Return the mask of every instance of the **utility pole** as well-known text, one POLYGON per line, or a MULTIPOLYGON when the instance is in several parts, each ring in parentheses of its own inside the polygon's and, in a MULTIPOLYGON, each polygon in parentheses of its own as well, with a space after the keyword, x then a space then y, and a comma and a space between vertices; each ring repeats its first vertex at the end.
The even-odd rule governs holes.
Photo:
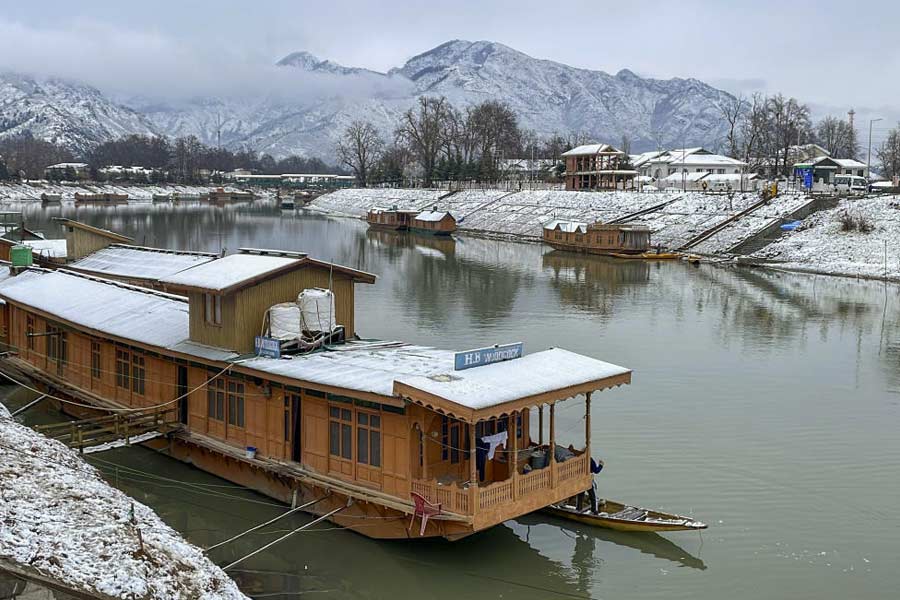
MULTIPOLYGON (((848 112, 849 119, 850 139, 851 145, 854 139, 854 121, 855 111, 852 107, 848 112)), ((849 156, 846 158, 854 158, 853 156, 849 156)), ((851 148, 852 153, 853 148, 851 148)))
POLYGON ((871 157, 872 137, 872 129, 873 123, 879 121, 884 120, 881 118, 877 118, 873 119, 870 119, 869 123, 868 146, 867 152, 866 173, 867 180, 870 176, 871 157))

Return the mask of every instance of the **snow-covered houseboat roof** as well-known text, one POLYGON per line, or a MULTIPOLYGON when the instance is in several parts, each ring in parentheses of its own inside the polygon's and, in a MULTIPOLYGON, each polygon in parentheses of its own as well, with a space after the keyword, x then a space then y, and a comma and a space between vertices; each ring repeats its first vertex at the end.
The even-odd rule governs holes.
POLYGON ((329 263, 311 258, 304 253, 261 249, 241 248, 238 253, 201 264, 158 280, 168 288, 177 291, 206 291, 227 294, 278 276, 296 269, 312 266, 327 268, 362 283, 375 283, 375 275, 348 267, 329 263))
POLYGON ((66 266, 74 270, 108 276, 154 281, 170 276, 185 270, 218 259, 217 255, 209 253, 177 251, 119 244, 112 244, 66 266))
POLYGON ((230 350, 208 347, 189 340, 189 304, 181 297, 61 269, 55 271, 33 268, 0 282, 0 298, 25 306, 77 327, 127 343, 133 343, 219 362, 232 361, 234 369, 268 376, 337 393, 348 393, 398 406, 408 400, 472 422, 501 415, 529 406, 560 400, 582 393, 631 382, 629 369, 559 349, 551 349, 504 362, 458 371, 454 370, 455 352, 394 342, 350 342, 318 352, 279 359, 259 357, 243 359, 230 350))
POLYGON ((428 222, 437 222, 441 221, 444 217, 448 216, 452 216, 452 214, 446 211, 425 211, 417 214, 414 218, 419 221, 428 222))
POLYGON ((577 232, 586 233, 588 225, 584 222, 571 221, 556 219, 545 224, 544 229, 549 231, 558 230, 567 233, 573 233, 577 232))

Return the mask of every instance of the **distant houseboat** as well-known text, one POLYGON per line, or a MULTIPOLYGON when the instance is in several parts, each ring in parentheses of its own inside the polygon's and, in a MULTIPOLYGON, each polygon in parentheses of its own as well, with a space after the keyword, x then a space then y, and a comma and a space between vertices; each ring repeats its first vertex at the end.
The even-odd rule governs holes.
MULTIPOLYGON (((591 402, 596 392, 631 382, 631 370, 557 348, 524 355, 521 343, 461 352, 356 338, 354 286, 374 283, 375 275, 311 258, 301 253, 246 249, 225 258, 158 251, 107 244, 103 253, 73 269, 0 268, 0 339, 8 350, 0 355, 0 369, 18 381, 26 381, 57 399, 69 399, 60 408, 77 415, 128 409, 169 414, 165 437, 147 443, 175 458, 374 538, 443 537, 452 541, 573 497, 591 487, 591 402), (584 424, 562 441, 556 415, 561 402, 581 397, 584 424)), ((66 222, 73 248, 99 244, 103 232, 66 222)))
POLYGON ((41 199, 42 205, 46 206, 49 205, 61 204, 62 199, 61 195, 57 194, 42 193, 40 197, 41 199))
POLYGON ((232 190, 227 190, 223 188, 218 188, 207 193, 200 197, 212 204, 226 204, 238 202, 250 202, 255 198, 252 192, 232 190))
POLYGON ((543 241, 556 249, 607 255, 640 255, 650 250, 650 229, 646 225, 636 224, 588 224, 583 222, 560 220, 553 220, 543 227, 543 241))
POLYGON ((370 209, 366 216, 366 220, 370 227, 400 231, 405 231, 410 229, 413 220, 420 212, 415 210, 400 210, 396 208, 387 209, 375 207, 370 209))
POLYGON ((85 204, 90 203, 112 205, 127 204, 129 198, 128 194, 104 193, 80 193, 76 192, 74 195, 74 199, 76 203, 85 204))
POLYGON ((410 229, 417 232, 438 235, 449 235, 453 233, 457 230, 457 222, 451 213, 444 211, 433 210, 419 213, 411 220, 410 229))

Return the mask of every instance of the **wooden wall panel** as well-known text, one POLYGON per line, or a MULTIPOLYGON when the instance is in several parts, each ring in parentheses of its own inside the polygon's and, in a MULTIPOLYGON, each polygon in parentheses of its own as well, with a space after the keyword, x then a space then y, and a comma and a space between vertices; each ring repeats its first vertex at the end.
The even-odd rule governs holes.
POLYGON ((328 469, 328 414, 327 403, 325 399, 317 398, 304 394, 302 404, 302 450, 304 463, 320 473, 326 473, 328 469))
POLYGON ((409 492, 409 462, 410 458, 409 443, 409 424, 406 416, 383 412, 381 415, 382 419, 382 490, 387 493, 395 495, 407 499, 409 492))

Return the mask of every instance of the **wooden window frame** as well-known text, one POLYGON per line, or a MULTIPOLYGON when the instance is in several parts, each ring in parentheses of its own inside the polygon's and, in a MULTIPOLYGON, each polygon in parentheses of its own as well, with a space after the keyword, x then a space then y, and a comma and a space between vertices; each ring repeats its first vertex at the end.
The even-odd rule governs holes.
POLYGON ((228 378, 225 385, 226 394, 226 421, 229 427, 245 428, 245 395, 246 391, 244 381, 228 378))
POLYGON ((146 358, 143 354, 135 352, 131 352, 131 391, 137 395, 144 396, 146 392, 146 358))
POLYGON ((204 293, 204 314, 205 324, 220 327, 222 326, 222 296, 219 294, 208 293, 204 293))
POLYGON ((207 393, 207 400, 208 418, 221 422, 225 422, 225 407, 226 383, 224 377, 214 377, 206 383, 207 393))
POLYGON ((130 390, 130 384, 131 356, 129 350, 121 347, 116 347, 116 387, 126 390, 130 390))
POLYGON ((329 404, 329 455, 341 460, 353 461, 355 457, 354 448, 354 433, 355 411, 351 408, 338 405, 329 404))
POLYGON ((382 469, 382 418, 380 413, 361 410, 355 410, 354 426, 357 432, 354 438, 356 445, 356 462, 365 465, 370 468, 382 469), (362 453, 365 448, 365 454, 362 453))
POLYGON ((91 340, 91 365, 90 370, 92 379, 101 379, 102 375, 102 345, 100 341, 96 340, 91 340))

